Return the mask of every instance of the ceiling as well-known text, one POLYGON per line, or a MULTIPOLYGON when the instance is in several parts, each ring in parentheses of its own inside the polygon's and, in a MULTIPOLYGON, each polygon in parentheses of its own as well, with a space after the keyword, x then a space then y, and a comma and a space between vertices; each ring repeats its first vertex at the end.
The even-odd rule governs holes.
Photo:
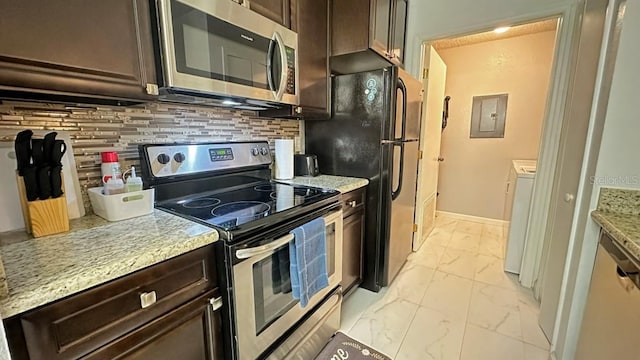
POLYGON ((532 34, 542 32, 556 30, 558 19, 552 19, 511 27, 506 33, 498 34, 493 31, 484 32, 461 37, 440 40, 432 43, 435 49, 440 50, 485 42, 496 40, 532 34))

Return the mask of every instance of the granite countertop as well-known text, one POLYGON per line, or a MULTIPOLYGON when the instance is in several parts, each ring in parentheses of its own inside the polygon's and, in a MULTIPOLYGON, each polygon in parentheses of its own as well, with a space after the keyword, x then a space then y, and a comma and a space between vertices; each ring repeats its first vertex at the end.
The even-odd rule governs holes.
POLYGON ((109 222, 96 216, 89 216, 71 221, 71 232, 35 239, 28 237, 24 232, 0 234, 0 251, 8 285, 8 295, 0 300, 0 314, 4 319, 82 291, 217 241, 219 236, 215 230, 155 209, 152 214, 118 222, 109 222))
POLYGON ((310 186, 336 190, 345 193, 355 190, 368 185, 369 181, 366 179, 358 178, 327 175, 320 175, 315 177, 296 177, 290 180, 275 180, 275 181, 292 184, 310 186))
POLYGON ((599 196, 598 205, 597 209, 592 212, 592 218, 616 241, 620 244, 640 261, 640 190, 615 189, 611 188, 601 188, 599 196))
POLYGON ((592 212, 592 218, 615 240, 619 243, 640 261, 640 216, 636 215, 609 213, 596 210, 592 212))

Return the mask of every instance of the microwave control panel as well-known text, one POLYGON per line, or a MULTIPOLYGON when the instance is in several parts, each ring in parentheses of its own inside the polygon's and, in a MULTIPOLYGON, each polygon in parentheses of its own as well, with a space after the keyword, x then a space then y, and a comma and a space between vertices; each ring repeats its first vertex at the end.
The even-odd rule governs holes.
POLYGON ((288 47, 286 48, 287 64, 287 81, 286 86, 285 93, 295 95, 296 91, 295 92, 296 86, 296 76, 295 61, 296 55, 294 49, 288 47))

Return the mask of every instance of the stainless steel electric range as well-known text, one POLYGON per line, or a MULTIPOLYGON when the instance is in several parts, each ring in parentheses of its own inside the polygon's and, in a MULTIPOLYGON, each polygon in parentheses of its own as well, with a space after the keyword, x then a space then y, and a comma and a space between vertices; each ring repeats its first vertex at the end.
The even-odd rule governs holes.
POLYGON ((221 245, 217 245, 217 261, 225 295, 225 315, 226 349, 234 359, 253 359, 265 357, 284 358, 306 352, 310 354, 322 348, 309 348, 308 343, 322 343, 322 339, 338 329, 341 294, 342 238, 342 212, 337 191, 282 183, 270 180, 272 158, 267 142, 235 142, 229 143, 173 144, 139 145, 145 186, 155 188, 157 208, 217 229, 222 240, 221 245), (289 274, 289 244, 293 239, 290 230, 319 217, 324 218, 327 232, 327 265, 330 285, 314 296, 304 309, 292 296, 289 274))

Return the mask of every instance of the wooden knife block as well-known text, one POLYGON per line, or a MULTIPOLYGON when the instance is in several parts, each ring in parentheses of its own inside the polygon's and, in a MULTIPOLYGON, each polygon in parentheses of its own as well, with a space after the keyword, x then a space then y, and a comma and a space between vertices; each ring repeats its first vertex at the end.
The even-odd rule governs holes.
MULTIPOLYGON (((36 238, 60 233, 69 231, 69 218, 66 197, 64 194, 59 198, 43 200, 27 201, 25 185, 22 177, 16 173, 18 188, 25 225, 26 233, 31 233, 36 238)), ((63 177, 62 182, 63 193, 65 190, 63 177)))

